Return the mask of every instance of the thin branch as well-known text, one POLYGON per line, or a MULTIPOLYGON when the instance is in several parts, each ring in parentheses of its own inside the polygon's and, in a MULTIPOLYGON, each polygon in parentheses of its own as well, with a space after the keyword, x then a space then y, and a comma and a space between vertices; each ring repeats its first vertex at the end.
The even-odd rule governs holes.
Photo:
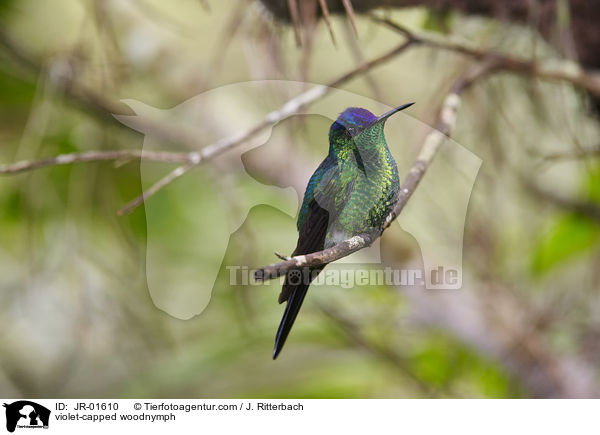
POLYGON ((332 25, 330 18, 329 10, 327 6, 326 0, 319 0, 320 7, 330 35, 333 45, 337 47, 337 45, 332 25))
POLYGON ((387 218, 384 225, 384 229, 388 228, 393 221, 399 215, 420 182, 436 154, 439 148, 450 135, 454 128, 461 99, 461 95, 464 90, 471 86, 473 82, 492 71, 495 67, 495 61, 491 59, 483 63, 479 64, 471 70, 468 74, 454 82, 449 93, 446 97, 443 103, 433 130, 426 137, 416 160, 402 184, 399 194, 399 198, 393 210, 387 218))
POLYGON ((368 234, 361 234, 353 237, 325 250, 304 255, 294 256, 287 260, 281 262, 268 265, 255 271, 255 279, 258 281, 264 281, 276 278, 283 275, 290 270, 313 266, 326 264, 347 256, 364 248, 371 245, 375 239, 368 234))
POLYGON ((288 6, 293 25, 295 39, 297 48, 301 46, 300 25, 299 14, 299 10, 297 0, 288 0, 288 6))
POLYGON ((356 324, 343 316, 333 308, 328 306, 320 305, 319 307, 323 314, 338 326, 347 339, 358 347, 363 349, 394 367, 407 378, 420 390, 429 397, 442 397, 441 391, 439 391, 420 378, 411 367, 409 357, 388 346, 383 345, 369 340, 356 324))
MULTIPOLYGON (((326 86, 317 86, 292 99, 276 110, 267 114, 263 121, 245 132, 231 136, 205 147, 199 151, 166 159, 170 162, 182 162, 185 164, 178 167, 157 182, 141 195, 128 203, 118 211, 119 215, 131 213, 146 200, 194 167, 234 147, 244 143, 263 130, 296 113, 302 108, 327 94, 330 90, 386 62, 406 50, 415 41, 409 37, 406 41, 384 54, 368 62, 364 63, 333 81, 326 86)), ((110 151, 103 155, 90 155, 86 153, 64 157, 58 157, 37 162, 20 162, 2 167, 5 173, 12 173, 54 165, 99 160, 121 160, 124 156, 118 151, 110 151)), ((73 96, 87 102, 93 102, 93 107, 101 107, 104 112, 119 112, 114 105, 96 94, 80 86, 68 86, 73 96)), ((180 134, 175 137, 170 133, 162 130, 160 125, 152 129, 160 136, 170 141, 190 143, 189 138, 180 134)), ((140 157, 144 158, 145 153, 135 151, 131 153, 131 158, 140 157)), ((28 63, 29 68, 33 68, 34 64, 28 63)), ((165 161, 161 158, 156 161, 165 161)))
MULTIPOLYGON (((434 130, 427 135, 420 152, 404 181, 400 187, 400 196, 393 210, 386 219, 382 231, 386 229, 400 213, 415 190, 440 147, 452 131, 455 124, 458 109, 461 99, 460 94, 476 80, 486 74, 493 69, 493 63, 487 62, 482 64, 478 64, 470 73, 456 81, 442 104, 434 130)), ((359 234, 332 247, 324 250, 304 255, 295 256, 285 261, 268 265, 255 271, 255 280, 269 280, 283 275, 289 270, 312 266, 323 265, 347 256, 372 244, 376 238, 368 234, 359 234)))
MULTIPOLYGON (((352 55, 357 65, 362 64, 365 58, 364 55, 363 50, 356 36, 351 29, 352 28, 348 25, 343 28, 346 37, 346 41, 352 55)), ((374 96, 378 101, 382 101, 382 94, 377 82, 370 71, 364 74, 363 78, 371 90, 374 96)))
POLYGON ((123 215, 130 212, 137 207, 144 203, 144 201, 156 193, 165 186, 177 179, 194 166, 194 162, 189 162, 171 172, 149 188, 141 195, 129 203, 124 207, 118 211, 118 215, 123 215))
MULTIPOLYGON (((367 62, 360 65, 324 86, 316 86, 283 104, 280 108, 267 114, 262 121, 247 131, 224 138, 195 152, 185 153, 165 152, 153 152, 138 150, 93 151, 89 152, 66 154, 37 161, 22 161, 9 164, 0 165, 0 174, 12 174, 57 165, 61 165, 84 162, 137 159, 169 163, 178 163, 182 164, 157 182, 141 195, 128 203, 118 211, 119 215, 127 214, 131 212, 164 187, 183 175, 194 167, 223 153, 234 147, 244 143, 265 129, 298 112, 304 107, 326 95, 333 88, 337 87, 374 68, 390 60, 410 47, 413 41, 409 39, 391 50, 367 62)), ((75 97, 84 99, 89 102, 93 99, 95 107, 103 108, 104 113, 110 112, 115 113, 119 112, 112 103, 93 93, 85 91, 76 91, 77 87, 68 87, 75 97)), ((170 132, 165 130, 162 125, 148 125, 154 134, 171 142, 191 144, 195 142, 186 134, 170 132)), ((36 64, 27 62, 27 66, 33 69, 36 64)), ((10 40, 0 41, 5 43, 10 40)), ((21 51, 17 51, 20 57, 21 51)))
POLYGON ((247 10, 248 2, 242 1, 237 1, 237 3, 232 7, 229 15, 226 19, 225 23, 220 32, 216 42, 214 45, 214 51, 210 65, 213 65, 209 70, 215 70, 220 71, 226 54, 234 38, 242 27, 243 20, 247 15, 247 10))
POLYGON ((447 36, 441 36, 428 32, 410 30, 388 19, 371 15, 372 19, 389 27, 417 43, 432 47, 451 51, 465 55, 478 60, 493 58, 496 62, 496 69, 527 75, 550 81, 565 81, 584 89, 593 95, 600 96, 600 74, 585 70, 574 61, 555 59, 537 62, 487 49, 481 49, 465 41, 447 36))
POLYGON ((542 188, 535 183, 530 179, 523 175, 521 179, 524 185, 533 195, 542 200, 549 202, 555 206, 574 213, 585 216, 600 223, 600 206, 590 201, 583 200, 565 197, 548 190, 542 188))
POLYGON ((107 161, 125 161, 135 159, 167 163, 184 163, 193 161, 193 156, 189 153, 176 152, 131 150, 118 150, 114 151, 93 151, 78 153, 63 154, 46 159, 33 161, 25 160, 9 164, 0 164, 0 174, 4 175, 15 174, 51 166, 65 165, 69 164, 86 162, 107 161))
POLYGON ((288 101, 278 109, 267 114, 261 122, 245 132, 224 138, 194 153, 189 154, 193 158, 190 164, 179 167, 152 186, 149 190, 127 204, 118 211, 118 215, 128 214, 161 189, 177 178, 184 174, 195 166, 223 153, 232 148, 244 143, 265 129, 298 112, 304 107, 326 95, 333 88, 338 87, 369 70, 386 62, 409 48, 413 41, 410 39, 382 55, 368 62, 362 64, 328 84, 314 87, 288 101))
POLYGON ((600 145, 592 148, 584 148, 571 151, 551 153, 541 156, 542 159, 548 161, 566 160, 575 159, 583 159, 589 157, 596 157, 600 156, 600 145))
MULTIPOLYGON (((114 115, 134 115, 135 113, 124 103, 107 98, 103 93, 96 91, 81 81, 78 75, 74 74, 67 58, 55 59, 47 64, 37 59, 33 56, 0 28, 0 49, 2 48, 22 67, 37 77, 41 73, 48 74, 52 85, 59 91, 72 103, 83 109, 88 113, 105 122, 109 122, 116 126, 130 131, 130 128, 117 121, 114 115)), ((173 129, 169 126, 154 122, 145 126, 156 137, 171 143, 181 143, 193 147, 198 147, 198 142, 191 134, 173 129)), ((144 122, 141 118, 138 122, 144 122)))
POLYGON ((353 29, 356 36, 358 36, 358 32, 356 24, 356 20, 354 12, 352 5, 351 0, 342 0, 343 5, 346 12, 351 23, 351 25, 353 29))
POLYGON ((284 255, 276 251, 274 252, 275 256, 276 256, 282 260, 286 261, 291 259, 291 257, 287 256, 284 255))

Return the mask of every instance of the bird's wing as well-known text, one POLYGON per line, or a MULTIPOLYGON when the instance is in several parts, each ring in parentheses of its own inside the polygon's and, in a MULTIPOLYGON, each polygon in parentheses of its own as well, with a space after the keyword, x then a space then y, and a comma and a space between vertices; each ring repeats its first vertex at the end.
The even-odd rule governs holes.
POLYGON ((307 187, 298 220, 299 239, 293 255, 302 255, 323 250, 324 242, 328 227, 337 217, 347 201, 354 184, 354 179, 342 179, 338 166, 328 161, 329 157, 322 162, 322 163, 312 176, 307 187))
MULTIPOLYGON (((281 321, 276 334, 273 360, 277 357, 283 346, 295 321, 311 282, 325 265, 314 268, 288 271, 279 298, 279 303, 287 302, 281 321)), ((300 230, 300 235, 294 255, 301 255, 306 253, 315 252, 323 249, 323 245, 327 231, 329 216, 328 212, 322 208, 313 200, 307 214, 306 219, 300 230)))
POLYGON ((303 201, 297 221, 297 230, 300 232, 303 225, 309 214, 312 203, 315 197, 315 191, 323 179, 324 175, 333 169, 334 163, 332 158, 328 155, 321 163, 312 175, 305 190, 303 201))
MULTIPOLYGON (((329 195, 333 196, 335 193, 336 166, 331 165, 328 157, 321 164, 311 178, 308 184, 298 219, 298 227, 299 235, 297 245, 292 255, 301 255, 323 250, 324 242, 331 215, 336 213, 332 208, 331 201, 327 199, 329 195)), ((279 297, 279 303, 282 303, 288 299, 296 287, 288 284, 286 279, 279 297)))
MULTIPOLYGON (((323 250, 328 227, 331 221, 339 212, 339 199, 341 193, 352 186, 340 184, 338 169, 336 165, 332 165, 326 159, 317 170, 308 184, 298 221, 299 233, 298 243, 293 255, 301 255, 323 250)), ((301 271, 291 271, 287 273, 279 298, 279 304, 288 301, 276 335, 273 358, 277 357, 283 346, 298 314, 311 281, 326 265, 324 265, 301 271)))

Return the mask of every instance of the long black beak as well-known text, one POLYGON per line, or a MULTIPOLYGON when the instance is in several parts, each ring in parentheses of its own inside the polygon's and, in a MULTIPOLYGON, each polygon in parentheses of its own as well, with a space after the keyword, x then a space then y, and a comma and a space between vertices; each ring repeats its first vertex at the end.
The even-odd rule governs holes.
POLYGON ((376 122, 379 123, 379 122, 383 122, 388 118, 394 114, 407 108, 416 103, 412 102, 397 107, 389 111, 378 117, 376 122))

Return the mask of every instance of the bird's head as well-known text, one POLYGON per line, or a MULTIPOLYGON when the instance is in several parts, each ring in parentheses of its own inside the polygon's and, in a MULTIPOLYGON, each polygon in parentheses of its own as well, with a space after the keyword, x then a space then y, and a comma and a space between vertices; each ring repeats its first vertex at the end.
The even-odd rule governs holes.
POLYGON ((414 104, 415 103, 408 103, 395 108, 378 117, 366 109, 354 107, 347 108, 337 119, 332 125, 329 132, 330 144, 335 152, 353 149, 364 144, 369 146, 375 144, 378 139, 383 137, 383 131, 384 125, 387 119, 394 114, 414 104))

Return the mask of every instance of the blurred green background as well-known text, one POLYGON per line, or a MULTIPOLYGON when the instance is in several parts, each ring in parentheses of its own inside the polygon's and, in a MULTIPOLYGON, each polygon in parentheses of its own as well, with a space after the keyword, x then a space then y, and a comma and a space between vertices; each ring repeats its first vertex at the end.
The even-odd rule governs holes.
MULTIPOLYGON (((149 294, 146 277, 147 216, 143 206, 126 217, 115 212, 143 191, 139 161, 86 163, 42 169, 0 178, 0 395, 6 397, 212 397, 402 398, 413 397, 598 397, 600 349, 600 166, 597 154, 580 152, 600 145, 599 124, 585 93, 566 83, 551 83, 501 72, 477 84, 465 94, 453 138, 483 160, 471 198, 464 233, 463 290, 439 291, 398 287, 322 287, 310 294, 280 359, 271 361, 273 338, 281 313, 276 282, 266 287, 230 286, 226 264, 262 265, 275 261, 272 246, 291 253, 295 242, 295 220, 272 206, 256 206, 230 241, 207 309, 187 321, 175 318, 156 308, 149 294)), ((141 149, 145 136, 116 122, 110 111, 128 113, 119 100, 134 99, 165 110, 214 87, 250 80, 281 79, 326 83, 400 43, 403 37, 359 13, 356 38, 344 13, 332 18, 337 47, 321 20, 309 31, 313 46, 296 47, 293 29, 270 14, 262 3, 249 1, 57 0, 52 2, 0 0, 0 164, 88 150, 141 149)), ((455 53, 420 45, 343 85, 343 89, 392 105, 417 101, 410 115, 431 125, 452 82, 471 67, 473 60, 455 53)), ((558 59, 563 55, 529 25, 418 8, 384 10, 394 22, 442 36, 453 35, 476 45, 527 58, 558 59)), ((218 158, 164 189, 154 200, 164 229, 152 243, 163 243, 165 252, 177 252, 178 225, 169 223, 198 215, 198 221, 229 213, 205 181, 219 178, 218 158), (196 196, 181 197, 176 183, 196 196)), ((277 174, 293 171, 302 183, 324 156, 327 122, 319 119, 311 129, 296 121, 281 125, 266 147, 276 157, 276 171, 247 159, 250 174, 277 186, 277 174)), ((391 228, 381 239, 386 263, 400 268, 421 264, 420 248, 406 232, 391 228)), ((207 116, 202 127, 225 136, 228 128, 207 116)), ((158 162, 150 167, 157 179, 172 167, 158 162)), ((195 286, 183 274, 171 286, 195 286)), ((209 266, 197 260, 199 274, 209 266)))

